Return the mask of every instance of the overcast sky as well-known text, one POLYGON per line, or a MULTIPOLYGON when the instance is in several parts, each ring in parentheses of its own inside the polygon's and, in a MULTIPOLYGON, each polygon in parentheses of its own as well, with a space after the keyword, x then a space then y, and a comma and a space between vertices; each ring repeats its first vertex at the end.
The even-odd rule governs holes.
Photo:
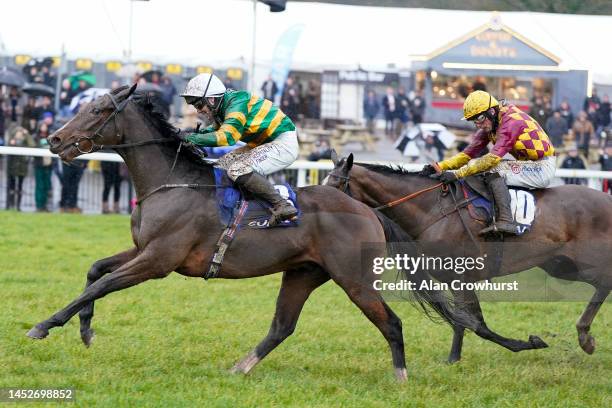
MULTIPOLYGON (((262 62, 271 60, 278 37, 287 29, 297 24, 304 24, 304 30, 294 54, 294 61, 301 64, 326 65, 348 64, 374 68, 392 63, 405 67, 413 54, 426 54, 487 22, 492 14, 488 12, 462 12, 441 10, 380 8, 328 5, 317 3, 293 3, 289 0, 285 13, 270 13, 267 6, 259 4, 257 8, 257 59, 262 62)), ((133 31, 132 46, 134 59, 165 63, 201 64, 234 63, 244 59, 246 68, 251 58, 253 3, 249 0, 152 0, 133 3, 133 31)), ((59 55, 63 43, 70 58, 87 57, 96 60, 121 59, 129 45, 130 0, 12 0, 3 2, 0 29, 0 52, 11 55, 21 53, 37 56, 59 55)), ((612 53, 607 44, 612 35, 612 17, 559 15, 532 13, 501 13, 502 22, 559 57, 564 65, 590 69, 600 77, 609 76, 612 80, 612 53)))

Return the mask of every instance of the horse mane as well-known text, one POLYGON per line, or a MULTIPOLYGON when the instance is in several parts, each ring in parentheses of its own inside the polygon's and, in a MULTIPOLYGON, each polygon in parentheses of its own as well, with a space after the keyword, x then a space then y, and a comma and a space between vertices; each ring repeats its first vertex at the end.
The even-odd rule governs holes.
POLYGON ((356 162, 356 164, 376 173, 394 176, 413 176, 422 177, 419 171, 411 171, 404 168, 399 165, 390 165, 376 164, 356 162))

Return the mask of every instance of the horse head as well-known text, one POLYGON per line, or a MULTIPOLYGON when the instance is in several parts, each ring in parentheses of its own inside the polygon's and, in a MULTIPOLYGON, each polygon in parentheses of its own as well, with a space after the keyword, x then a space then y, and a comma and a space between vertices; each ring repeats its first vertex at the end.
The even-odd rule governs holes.
POLYGON ((352 152, 347 158, 339 158, 335 150, 332 150, 331 155, 331 159, 334 165, 334 169, 330 172, 323 182, 323 184, 336 188, 346 193, 350 193, 350 172, 353 166, 353 162, 354 158, 352 152))
POLYGON ((90 153, 99 149, 106 145, 113 145, 121 143, 122 137, 117 124, 118 115, 123 111, 129 101, 129 97, 135 92, 137 84, 130 87, 124 87, 99 97, 81 107, 76 115, 61 128, 52 134, 48 139, 52 153, 58 154, 61 159, 68 162, 83 154, 90 153))

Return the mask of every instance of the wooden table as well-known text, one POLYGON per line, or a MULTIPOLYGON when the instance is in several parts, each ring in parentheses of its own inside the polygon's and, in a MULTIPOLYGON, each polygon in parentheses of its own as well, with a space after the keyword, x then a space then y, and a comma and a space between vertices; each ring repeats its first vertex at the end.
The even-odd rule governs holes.
POLYGON ((316 143, 323 140, 327 141, 331 147, 332 142, 331 142, 334 131, 330 130, 313 128, 304 128, 302 129, 298 129, 298 138, 300 145, 300 153, 306 156, 313 152, 316 148, 316 143))
POLYGON ((348 143, 353 142, 361 143, 363 150, 368 151, 376 151, 376 139, 369 131, 366 127, 355 125, 345 125, 341 124, 336 126, 337 131, 332 142, 336 146, 331 146, 338 150, 348 143))

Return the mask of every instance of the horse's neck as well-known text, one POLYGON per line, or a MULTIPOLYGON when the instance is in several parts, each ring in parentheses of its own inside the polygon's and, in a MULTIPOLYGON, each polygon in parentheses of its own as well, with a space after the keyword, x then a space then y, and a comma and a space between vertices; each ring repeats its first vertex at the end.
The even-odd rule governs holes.
MULTIPOLYGON (((353 179, 358 182, 359 188, 364 196, 362 201, 372 207, 376 207, 385 205, 431 186, 432 184, 430 180, 412 175, 399 176, 378 173, 367 169, 364 173, 353 179)), ((385 211, 390 217, 398 222, 402 228, 412 235, 420 231, 420 226, 424 222, 435 205, 438 191, 430 191, 391 207, 385 211)))
MULTIPOLYGON (((118 153, 122 156, 129 170, 133 182, 137 197, 142 197, 156 188, 164 184, 214 184, 214 176, 211 168, 193 163, 181 156, 176 159, 176 163, 174 166, 177 150, 170 144, 153 144, 123 149, 118 149, 118 153)), ((124 134, 130 137, 130 141, 125 138, 124 143, 132 143, 147 140, 165 138, 161 133, 138 115, 138 120, 133 120, 124 126, 124 134)))

